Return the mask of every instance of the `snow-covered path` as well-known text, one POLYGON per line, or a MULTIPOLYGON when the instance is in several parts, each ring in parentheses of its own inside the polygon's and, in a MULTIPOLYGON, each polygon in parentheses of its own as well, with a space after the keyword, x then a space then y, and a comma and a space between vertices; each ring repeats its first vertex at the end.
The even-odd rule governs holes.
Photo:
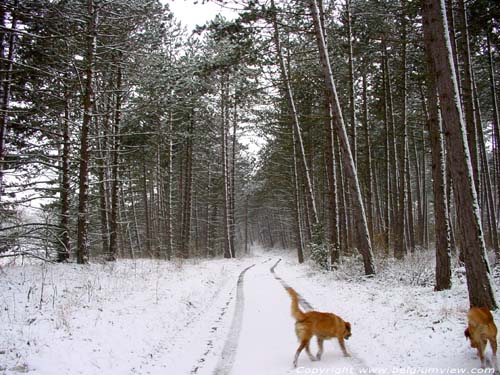
MULTIPOLYGON (((256 265, 245 275, 244 290, 244 309, 240 334, 235 348, 236 354, 231 369, 228 365, 222 373, 218 367, 213 373, 218 375, 227 374, 250 375, 259 374, 276 375, 288 373, 302 373, 307 365, 308 371, 315 369, 333 372, 337 369, 351 373, 355 373, 356 358, 344 358, 335 340, 325 343, 325 354, 320 362, 311 362, 305 352, 300 355, 297 369, 292 367, 292 359, 298 344, 294 330, 294 321, 290 314, 290 299, 279 280, 270 271, 271 267, 276 264, 277 259, 271 258, 256 265)), ((311 348, 315 353, 316 347, 313 339, 311 348)), ((286 283, 286 279, 281 281, 286 283)))
POLYGON ((293 327, 293 321, 290 315, 290 299, 281 285, 273 277, 269 270, 273 263, 270 261, 256 265, 252 271, 248 273, 245 282, 245 308, 241 334, 232 374, 244 375, 263 374, 283 374, 292 368, 292 360, 296 347, 297 342, 293 327))

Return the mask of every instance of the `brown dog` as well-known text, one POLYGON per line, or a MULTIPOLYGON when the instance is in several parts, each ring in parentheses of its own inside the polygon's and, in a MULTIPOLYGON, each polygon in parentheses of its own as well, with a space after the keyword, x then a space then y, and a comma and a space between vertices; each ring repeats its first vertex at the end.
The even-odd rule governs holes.
POLYGON ((471 347, 476 348, 481 361, 481 366, 485 368, 485 360, 484 355, 488 340, 489 341, 493 354, 493 367, 498 371, 498 366, 496 357, 497 347, 497 329, 492 315, 489 309, 485 307, 472 307, 468 313, 468 326, 464 333, 467 339, 470 339, 470 343, 471 347))
POLYGON ((296 334, 300 342, 300 344, 295 354, 293 364, 296 368, 299 355, 304 347, 311 361, 320 360, 323 352, 323 340, 336 337, 345 356, 349 356, 345 347, 344 339, 348 339, 351 335, 351 327, 350 323, 345 321, 335 314, 314 311, 306 312, 302 312, 299 307, 297 294, 294 289, 289 287, 285 289, 290 294, 292 301, 291 309, 292 315, 296 319, 295 328, 296 334), (316 358, 310 353, 309 344, 312 337, 316 335, 319 349, 316 358))

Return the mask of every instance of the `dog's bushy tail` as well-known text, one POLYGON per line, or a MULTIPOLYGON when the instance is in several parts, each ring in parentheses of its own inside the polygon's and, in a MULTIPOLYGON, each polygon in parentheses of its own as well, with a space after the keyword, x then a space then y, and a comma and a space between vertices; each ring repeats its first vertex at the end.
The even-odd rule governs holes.
POLYGON ((293 317, 298 321, 303 320, 305 317, 304 313, 300 310, 298 301, 298 297, 296 292, 293 288, 289 287, 286 288, 286 289, 290 296, 292 300, 291 311, 293 317))

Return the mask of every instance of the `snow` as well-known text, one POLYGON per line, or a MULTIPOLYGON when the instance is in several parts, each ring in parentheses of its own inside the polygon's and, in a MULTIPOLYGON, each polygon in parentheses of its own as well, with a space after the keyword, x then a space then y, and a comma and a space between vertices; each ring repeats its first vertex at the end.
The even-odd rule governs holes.
MULTIPOLYGON (((417 262, 410 259, 404 264, 391 261, 378 265, 379 274, 371 278, 363 277, 359 262, 347 258, 336 273, 323 272, 310 263, 297 265, 293 251, 267 251, 255 249, 254 255, 235 260, 178 260, 171 262, 155 260, 120 260, 114 263, 96 263, 85 266, 73 264, 46 264, 26 260, 0 266, 0 374, 8 375, 22 373, 41 374, 238 374, 358 374, 483 373, 475 350, 471 349, 463 334, 468 303, 465 280, 460 268, 454 275, 454 286, 450 291, 434 292, 430 284, 432 257, 421 256, 417 262), (351 357, 344 358, 336 340, 326 341, 322 361, 311 362, 304 351, 300 356, 297 369, 292 367, 292 360, 298 345, 290 312, 290 299, 280 283, 270 271, 280 258, 275 274, 295 289, 317 310, 333 312, 351 322, 353 335, 346 343, 351 357), (241 271, 253 265, 241 276, 241 271)), ((312 342, 312 353, 316 352, 316 343, 312 342)), ((499 323, 500 317, 495 311, 494 316, 499 323)), ((494 281, 498 296, 498 280, 494 281)))

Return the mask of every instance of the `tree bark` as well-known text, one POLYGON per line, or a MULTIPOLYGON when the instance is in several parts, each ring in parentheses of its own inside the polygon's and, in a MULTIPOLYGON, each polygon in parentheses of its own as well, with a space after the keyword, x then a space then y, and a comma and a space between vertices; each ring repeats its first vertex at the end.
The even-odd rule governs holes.
MULTIPOLYGON (((451 261, 450 232, 446 194, 445 164, 443 138, 442 137, 442 123, 439 111, 436 85, 432 75, 427 81, 427 97, 428 103, 427 126, 429 130, 429 134, 431 150, 434 206, 436 249, 436 257, 435 290, 438 291, 451 288, 451 261)), ((432 56, 427 56, 429 62, 432 56)))
POLYGON ((460 52, 463 66, 462 85, 462 97, 465 123, 466 127, 468 144, 471 161, 473 178, 477 196, 480 197, 479 159, 478 146, 478 135, 477 127, 480 125, 476 123, 474 113, 474 102, 473 83, 469 36, 466 5, 464 0, 458 0, 459 29, 461 36, 460 52))
MULTIPOLYGON (((11 94, 12 75, 14 60, 14 55, 16 44, 17 15, 15 11, 12 12, 11 28, 12 30, 8 39, 8 46, 7 61, 5 62, 1 61, 1 75, 2 81, 1 85, 0 106, 0 203, 1 201, 4 190, 3 181, 5 154, 5 139, 6 135, 10 104, 11 94)), ((6 2, 3 2, 2 7, 1 21, 3 27, 5 22, 5 12, 6 2)), ((3 58, 5 48, 4 47, 4 43, 5 35, 2 29, 2 34, 0 50, 3 58)), ((18 3, 16 0, 13 7, 16 8, 18 3)))
POLYGON ((230 231, 230 217, 229 186, 228 166, 227 147, 227 133, 226 124, 227 120, 226 115, 227 115, 226 108, 226 84, 224 76, 221 82, 221 125, 220 125, 222 161, 223 193, 223 223, 224 245, 224 258, 233 258, 233 249, 231 248, 230 231))
POLYGON ((122 76, 121 61, 117 61, 118 65, 116 75, 116 84, 115 103, 113 129, 113 143, 111 159, 111 203, 110 222, 109 251, 107 260, 112 261, 116 260, 117 252, 117 244, 118 226, 117 221, 119 205, 119 176, 118 170, 120 146, 121 105, 122 103, 122 76))
POLYGON ((288 71, 284 59, 281 44, 275 5, 274 0, 271 0, 271 7, 272 21, 274 29, 274 40, 277 52, 277 56, 280 67, 281 76, 282 78, 289 108, 290 114, 292 117, 295 134, 299 149, 301 162, 303 167, 307 200, 311 208, 311 213, 314 226, 319 223, 314 194, 312 189, 312 185, 310 176, 309 167, 307 162, 298 114, 295 103, 292 89, 290 83, 288 71))
POLYGON ((458 97, 458 88, 453 61, 443 0, 422 0, 422 5, 424 40, 425 47, 432 59, 429 65, 430 70, 436 81, 443 120, 448 155, 451 161, 450 168, 453 180, 455 197, 458 216, 458 221, 464 242, 465 263, 470 306, 485 306, 491 309, 496 309, 497 305, 491 280, 490 268, 488 263, 482 229, 479 217, 476 192, 472 175, 472 169, 467 142, 465 140, 465 125, 458 97))
POLYGON ((64 115, 62 135, 63 141, 61 180, 61 190, 60 194, 61 208, 61 219, 60 223, 61 229, 61 246, 58 246, 57 259, 58 262, 66 261, 69 257, 71 250, 71 245, 69 231, 70 203, 70 190, 71 188, 70 173, 70 95, 66 81, 64 84, 64 115))
POLYGON ((326 171, 328 186, 328 211, 327 215, 328 221, 328 237, 330 248, 330 257, 331 265, 334 266, 339 262, 340 258, 339 230, 338 219, 337 184, 337 178, 335 169, 334 131, 329 101, 325 100, 325 115, 324 130, 326 142, 325 156, 326 166, 326 171))
POLYGON ((86 42, 86 72, 85 87, 83 107, 83 119, 81 132, 80 149, 79 188, 79 201, 78 212, 77 235, 77 264, 84 264, 88 263, 89 253, 88 230, 88 211, 89 189, 89 164, 90 160, 89 149, 89 129, 92 118, 93 79, 94 69, 94 53, 96 42, 96 11, 94 8, 93 0, 87 0, 87 17, 88 15, 86 42))
POLYGON ((355 219, 355 226, 357 230, 357 239, 359 246, 359 250, 363 258, 365 273, 368 275, 376 273, 369 233, 362 199, 356 169, 350 147, 333 78, 328 54, 321 23, 318 6, 316 0, 309 0, 309 4, 311 9, 317 42, 324 74, 324 78, 332 111, 333 121, 336 128, 342 153, 342 162, 349 184, 355 219))

